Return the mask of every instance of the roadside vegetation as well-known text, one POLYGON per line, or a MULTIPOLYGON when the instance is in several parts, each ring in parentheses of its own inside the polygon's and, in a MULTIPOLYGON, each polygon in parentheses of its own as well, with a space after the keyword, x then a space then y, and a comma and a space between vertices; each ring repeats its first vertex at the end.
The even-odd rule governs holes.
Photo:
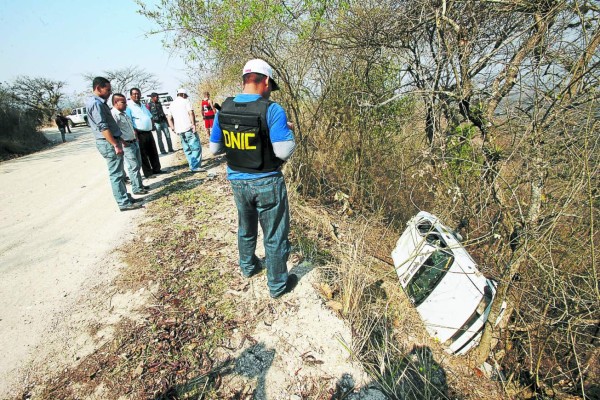
MULTIPOLYGON (((359 1, 295 2, 230 0, 205 6, 188 0, 164 0, 155 6, 140 5, 141 12, 174 37, 164 42, 182 45, 192 62, 205 67, 212 90, 213 97, 234 92, 242 65, 248 58, 261 57, 275 68, 282 91, 274 94, 296 126, 299 147, 287 170, 302 195, 327 206, 340 203, 347 218, 379 218, 389 229, 387 236, 395 239, 410 216, 421 210, 433 212, 459 231, 485 274, 500 283, 490 319, 494 321, 504 300, 513 307, 509 324, 500 332, 487 325, 481 345, 474 353, 477 365, 485 360, 499 367, 509 383, 523 388, 517 396, 542 398, 568 396, 599 397, 599 368, 600 296, 597 251, 600 238, 597 228, 599 205, 598 89, 600 73, 600 8, 597 1, 575 0, 537 1, 359 1)), ((367 250, 373 254, 390 253, 389 241, 381 240, 367 250)))
POLYGON ((39 109, 28 107, 17 101, 12 97, 10 89, 0 83, 0 160, 8 159, 40 150, 48 145, 50 141, 38 130, 44 124, 44 114, 39 109))

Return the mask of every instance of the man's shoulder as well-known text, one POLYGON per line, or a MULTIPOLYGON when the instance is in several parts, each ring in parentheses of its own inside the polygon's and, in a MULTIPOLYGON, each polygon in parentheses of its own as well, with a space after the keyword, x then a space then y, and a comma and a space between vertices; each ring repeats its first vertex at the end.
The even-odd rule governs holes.
POLYGON ((174 102, 171 102, 169 109, 172 109, 174 107, 178 107, 181 103, 178 99, 180 98, 177 98, 172 101, 174 102))
POLYGON ((274 107, 277 109, 279 109, 283 110, 283 107, 278 103, 272 100, 268 100, 264 99, 268 102, 269 106, 269 108, 274 107))
POLYGON ((85 103, 86 107, 88 107, 88 108, 97 104, 100 103, 99 99, 95 96, 90 96, 86 98, 85 103))
POLYGON ((281 105, 273 101, 269 100, 269 102, 267 106, 267 112, 269 117, 273 117, 278 116, 282 113, 285 114, 285 111, 281 105))
POLYGON ((174 107, 177 109, 178 108, 182 108, 184 109, 188 107, 188 106, 191 107, 191 104, 189 100, 178 97, 178 98, 173 101, 170 106, 170 109, 174 107))

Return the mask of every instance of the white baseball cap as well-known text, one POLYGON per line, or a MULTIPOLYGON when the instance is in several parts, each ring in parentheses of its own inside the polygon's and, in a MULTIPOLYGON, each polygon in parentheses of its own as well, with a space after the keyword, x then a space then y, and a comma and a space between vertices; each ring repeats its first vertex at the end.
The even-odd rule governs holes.
POLYGON ((269 77, 272 82, 273 88, 272 90, 279 90, 279 87, 273 77, 273 69, 268 63, 261 59, 255 59, 248 61, 245 65, 243 69, 243 75, 250 73, 258 73, 269 77))
POLYGON ((177 90, 177 94, 187 94, 187 90, 184 88, 180 88, 177 90))

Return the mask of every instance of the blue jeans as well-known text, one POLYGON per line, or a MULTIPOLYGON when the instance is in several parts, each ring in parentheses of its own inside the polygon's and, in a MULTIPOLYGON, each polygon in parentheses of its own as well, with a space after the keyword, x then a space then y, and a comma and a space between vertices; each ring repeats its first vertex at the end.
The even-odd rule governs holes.
POLYGON ((192 170, 200 167, 202 158, 202 149, 198 134, 190 130, 179 134, 180 135, 182 147, 190 168, 192 170))
POLYGON ((135 143, 127 143, 127 147, 123 147, 124 153, 124 158, 128 167, 129 176, 131 181, 132 191, 137 192, 143 190, 143 186, 141 172, 141 155, 138 143, 134 142, 135 143))
POLYGON ((116 154, 113 146, 107 140, 96 140, 96 145, 99 152, 105 159, 107 163, 109 173, 109 177, 113 195, 119 207, 122 207, 131 204, 127 192, 124 181, 125 176, 123 156, 116 154))
POLYGON ((165 153, 165 149, 162 139, 163 132, 164 133, 167 144, 168 151, 172 152, 173 150, 171 138, 169 129, 168 125, 166 121, 162 122, 156 122, 154 123, 157 136, 157 140, 159 148, 161 153, 165 153))
POLYGON ((238 241, 239 263, 243 276, 249 276, 260 267, 255 253, 258 229, 258 222, 260 222, 264 238, 264 244, 266 257, 267 281, 271 296, 276 296, 285 290, 288 273, 286 264, 290 250, 290 245, 288 240, 289 228, 289 209, 285 182, 282 174, 254 180, 231 180, 231 184, 238 213, 238 241))

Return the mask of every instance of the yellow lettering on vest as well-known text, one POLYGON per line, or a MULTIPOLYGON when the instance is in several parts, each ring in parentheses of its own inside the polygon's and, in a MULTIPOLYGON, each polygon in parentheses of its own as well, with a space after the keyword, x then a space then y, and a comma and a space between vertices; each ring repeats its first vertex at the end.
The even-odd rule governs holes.
POLYGON ((249 141, 250 137, 254 138, 256 134, 252 133, 246 133, 242 135, 244 135, 244 139, 245 147, 247 150, 252 150, 256 149, 256 146, 251 146, 249 143, 249 141))
POLYGON ((239 132, 234 132, 236 133, 232 133, 230 138, 231 144, 231 146, 230 147, 234 149, 237 147, 238 148, 240 148, 239 132))
POLYGON ((250 145, 250 139, 255 137, 257 134, 250 132, 246 133, 242 132, 231 132, 223 129, 224 143, 226 147, 234 149, 247 150, 253 150, 257 149, 255 145, 250 145))

